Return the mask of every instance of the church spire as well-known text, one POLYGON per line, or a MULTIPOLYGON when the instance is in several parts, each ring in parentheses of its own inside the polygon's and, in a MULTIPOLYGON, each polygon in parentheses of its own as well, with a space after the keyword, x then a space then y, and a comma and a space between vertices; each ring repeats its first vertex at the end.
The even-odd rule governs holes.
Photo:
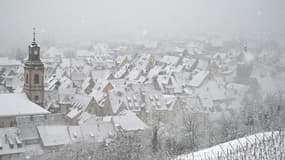
POLYGON ((40 56, 40 47, 41 46, 36 43, 36 35, 35 28, 33 28, 33 41, 29 47, 29 53, 27 61, 25 62, 24 69, 25 82, 24 85, 24 91, 27 95, 31 101, 42 106, 43 106, 44 102, 44 65, 41 61, 40 56))
POLYGON ((35 37, 35 30, 36 30, 34 26, 33 31, 33 42, 37 41, 36 40, 35 37))
POLYGON ((36 42, 36 32, 35 30, 37 29, 33 28, 33 40, 31 44, 30 46, 29 44, 29 55, 28 60, 33 61, 40 61, 40 44, 39 46, 36 42))

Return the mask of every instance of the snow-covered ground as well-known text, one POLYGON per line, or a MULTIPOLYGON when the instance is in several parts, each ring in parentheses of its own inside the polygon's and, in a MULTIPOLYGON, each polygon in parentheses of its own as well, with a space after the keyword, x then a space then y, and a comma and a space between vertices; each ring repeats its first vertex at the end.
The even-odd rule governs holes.
POLYGON ((285 149, 284 144, 285 140, 285 136, 284 132, 274 131, 276 132, 267 132, 259 133, 245 137, 237 139, 224 143, 205 149, 195 152, 187 154, 181 155, 172 160, 224 160, 228 159, 232 160, 237 159, 246 159, 257 160, 266 158, 267 159, 284 159, 284 155, 285 149))

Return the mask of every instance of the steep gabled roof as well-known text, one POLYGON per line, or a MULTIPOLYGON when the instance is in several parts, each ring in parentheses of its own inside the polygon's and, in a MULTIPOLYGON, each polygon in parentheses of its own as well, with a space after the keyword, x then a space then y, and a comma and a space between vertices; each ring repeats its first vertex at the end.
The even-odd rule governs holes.
POLYGON ((47 114, 50 113, 38 105, 30 101, 27 96, 23 93, 17 93, 15 94, 0 94, 0 117, 11 116, 29 115, 42 114, 47 114))

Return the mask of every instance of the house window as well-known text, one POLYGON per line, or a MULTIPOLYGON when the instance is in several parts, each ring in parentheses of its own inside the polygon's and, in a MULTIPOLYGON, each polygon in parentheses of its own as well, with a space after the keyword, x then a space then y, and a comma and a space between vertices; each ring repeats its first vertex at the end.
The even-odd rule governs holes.
POLYGON ((39 76, 40 75, 36 74, 34 76, 34 84, 39 84, 39 76))
POLYGON ((26 83, 28 83, 28 74, 26 74, 26 83))
POLYGON ((34 98, 36 102, 37 101, 39 100, 39 96, 35 96, 34 98))

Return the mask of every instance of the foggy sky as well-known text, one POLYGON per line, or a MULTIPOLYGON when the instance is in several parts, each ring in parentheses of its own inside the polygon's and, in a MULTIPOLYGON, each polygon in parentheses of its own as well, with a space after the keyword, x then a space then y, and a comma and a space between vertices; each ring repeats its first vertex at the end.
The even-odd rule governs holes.
POLYGON ((31 41, 32 37, 32 28, 36 26, 38 34, 38 39, 43 40, 69 41, 73 40, 78 41, 99 40, 136 38, 161 37, 168 35, 178 35, 178 36, 196 33, 240 34, 241 33, 284 33, 285 23, 285 0, 0 0, 0 48, 31 41))

